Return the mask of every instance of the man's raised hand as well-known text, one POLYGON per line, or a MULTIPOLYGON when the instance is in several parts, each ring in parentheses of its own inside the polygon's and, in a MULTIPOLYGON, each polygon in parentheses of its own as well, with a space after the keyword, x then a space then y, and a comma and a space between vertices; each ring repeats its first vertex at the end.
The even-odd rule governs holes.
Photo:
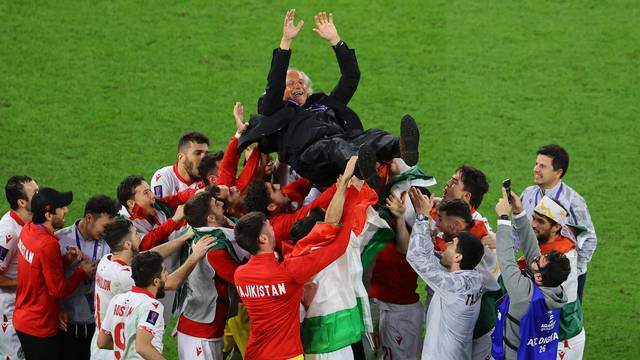
POLYGON ((346 187, 354 174, 355 169, 357 162, 358 157, 356 156, 352 156, 347 163, 345 167, 345 169, 342 175, 339 179, 338 182, 342 185, 346 187))
POLYGON ((172 218, 176 223, 179 222, 184 219, 184 205, 179 205, 176 209, 176 210, 172 218))
POLYGON ((496 205, 496 212, 498 216, 507 215, 512 212, 514 214, 518 214, 524 211, 521 201, 518 195, 512 191, 510 195, 512 202, 510 205, 507 198, 506 190, 502 187, 502 196, 496 205))
POLYGON ((290 47, 291 42, 297 35, 301 29, 304 24, 304 20, 300 20, 297 25, 294 25, 295 9, 291 9, 286 13, 284 20, 283 30, 283 34, 280 45, 280 48, 287 51, 290 47))
POLYGON ((318 34, 322 38, 326 40, 333 46, 337 45, 340 41, 340 37, 337 31, 333 22, 333 16, 330 12, 327 17, 327 12, 319 12, 314 18, 315 26, 312 30, 318 34))
POLYGON ((248 124, 244 122, 244 111, 242 103, 238 102, 236 102, 233 110, 233 114, 235 121, 238 135, 242 135, 246 130, 248 126, 248 124))
POLYGON ((386 200, 386 204, 389 210, 396 219, 400 219, 403 218, 406 210, 405 206, 402 200, 396 196, 395 196, 392 192, 386 200))
POLYGON ((416 214, 421 214, 426 217, 430 217, 430 213, 433 206, 433 199, 424 195, 415 187, 411 187, 409 190, 409 195, 415 210, 416 214))
POLYGON ((511 206, 507 198, 506 190, 503 188, 501 189, 502 195, 502 196, 498 201, 495 207, 496 213, 499 217, 504 215, 508 216, 511 212, 511 206))

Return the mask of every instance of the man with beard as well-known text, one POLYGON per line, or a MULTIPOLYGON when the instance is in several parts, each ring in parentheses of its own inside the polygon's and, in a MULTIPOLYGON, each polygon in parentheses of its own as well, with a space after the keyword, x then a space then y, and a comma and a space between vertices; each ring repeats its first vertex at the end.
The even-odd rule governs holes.
MULTIPOLYGON (((113 199, 105 195, 96 195, 88 200, 85 206, 84 216, 72 225, 56 232, 56 236, 60 238, 60 245, 61 253, 65 253, 70 246, 77 246, 83 257, 95 264, 106 254, 111 251, 103 238, 106 225, 112 222, 117 214, 119 209, 118 203, 113 199)), ((62 300, 61 318, 60 323, 62 327, 61 335, 63 355, 64 359, 90 359, 90 342, 95 330, 94 307, 94 285, 93 279, 89 279, 80 284, 72 294, 62 300)), ((75 270, 78 264, 73 263, 65 269, 65 277, 69 278, 75 270)))
POLYGON ((472 359, 472 340, 475 324, 480 311, 480 299, 482 295, 482 276, 475 268, 483 257, 484 249, 479 239, 470 232, 462 231, 448 244, 440 259, 434 253, 434 245, 430 235, 428 219, 433 203, 431 199, 425 196, 416 188, 411 188, 408 193, 416 211, 416 219, 411 235, 406 258, 408 262, 434 292, 426 317, 426 332, 422 354, 422 359, 472 359))
POLYGON ((200 174, 198 168, 202 159, 207 153, 209 149, 209 140, 204 134, 197 132, 190 132, 183 135, 178 143, 177 163, 164 167, 156 171, 153 176, 151 182, 151 186, 156 197, 160 198, 175 194, 182 191, 190 188, 197 189, 200 181, 204 175, 200 174))
MULTIPOLYGON (((102 324, 106 316, 109 305, 114 296, 127 292, 135 285, 131 275, 131 261, 140 252, 137 246, 141 239, 131 221, 124 219, 118 219, 106 226, 104 238, 111 250, 110 254, 105 255, 100 261, 97 268, 95 286, 95 314, 97 330, 94 334, 91 345, 91 359, 97 360, 108 359, 113 359, 113 351, 98 348, 98 338, 102 324)), ((194 250, 182 266, 168 276, 165 285, 165 290, 175 290, 186 278, 194 268, 197 263, 206 253, 206 249, 213 244, 215 238, 207 237, 198 246, 194 246, 194 250)), ((185 244, 186 237, 159 245, 151 250, 164 258, 176 251, 185 244)))
POLYGON ((351 157, 357 155, 359 171, 365 181, 374 189, 379 187, 380 179, 376 171, 376 161, 388 161, 401 156, 410 167, 418 162, 419 131, 415 120, 406 114, 401 121, 400 137, 379 129, 369 129, 365 131, 357 114, 347 106, 357 89, 361 77, 355 53, 340 37, 333 22, 333 15, 322 11, 314 17, 315 27, 313 31, 332 46, 341 72, 340 80, 330 94, 312 93, 310 78, 303 72, 289 67, 291 52, 290 47, 293 40, 299 33, 304 23, 294 24, 295 8, 285 15, 282 37, 279 48, 274 50, 264 96, 258 102, 259 115, 252 117, 246 130, 238 141, 238 151, 242 151, 251 144, 257 142, 261 151, 266 153, 277 152, 279 160, 289 165, 300 175, 321 187, 333 184, 351 157))
POLYGON ((534 210, 532 228, 537 238, 541 254, 545 255, 553 251, 564 254, 569 261, 571 269, 567 280, 561 284, 567 295, 567 303, 562 307, 560 315, 560 325, 558 335, 558 359, 565 360, 582 359, 585 345, 585 333, 583 325, 583 316, 581 303, 578 299, 578 281, 577 254, 575 242, 570 237, 568 226, 568 212, 560 204, 549 197, 544 196, 534 210))
POLYGON ((82 259, 82 254, 76 246, 70 248, 63 258, 60 253, 59 239, 53 232, 63 227, 65 215, 68 211, 67 207, 72 201, 74 195, 70 192, 60 192, 51 188, 42 188, 34 195, 31 202, 33 214, 32 220, 23 227, 18 245, 18 280, 16 296, 16 303, 13 322, 27 359, 59 359, 61 347, 57 334, 58 327, 59 301, 73 292, 83 280, 92 278, 96 266, 90 262, 82 259), (78 267, 69 278, 65 280, 63 266, 79 260, 78 267))
POLYGON ((24 354, 13 325, 13 316, 16 298, 16 293, 18 266, 17 246, 20 233, 24 225, 32 219, 31 199, 38 189, 37 183, 28 176, 12 176, 5 185, 5 194, 11 210, 0 219, 0 315, 2 315, 2 332, 0 332, 0 359, 24 359, 24 354))
POLYGON ((157 299, 164 297, 164 289, 168 274, 164 266, 162 255, 152 251, 139 254, 133 259, 131 266, 135 286, 126 293, 115 296, 110 303, 104 320, 101 325, 101 331, 98 337, 98 346, 103 349, 113 349, 115 359, 165 359, 162 355, 164 328, 165 324, 162 316, 163 306, 157 299))

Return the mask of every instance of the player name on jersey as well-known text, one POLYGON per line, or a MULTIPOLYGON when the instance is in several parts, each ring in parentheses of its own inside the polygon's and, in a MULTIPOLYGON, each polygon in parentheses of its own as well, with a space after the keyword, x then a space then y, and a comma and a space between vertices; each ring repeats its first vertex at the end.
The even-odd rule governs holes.
POLYGON ((23 243, 21 239, 18 243, 18 248, 20 252, 24 258, 28 263, 32 264, 34 253, 28 249, 26 247, 23 243))
POLYGON ((473 306, 476 302, 482 298, 482 291, 479 292, 475 294, 469 294, 465 295, 467 296, 465 305, 469 306, 473 306))
POLYGON ((117 359, 143 359, 136 351, 136 334, 138 330, 143 330, 149 333, 153 336, 151 342, 158 352, 162 352, 163 348, 163 342, 164 328, 165 324, 162 316, 163 310, 163 306, 148 290, 133 286, 131 291, 114 296, 109 305, 106 316, 101 325, 101 331, 107 334, 111 334, 113 338, 114 344, 113 356, 117 359))
POLYGON ((123 305, 115 305, 114 308, 113 315, 120 316, 130 316, 133 311, 133 308, 129 306, 123 305))
POLYGON ((103 279, 102 277, 97 274, 96 275, 96 279, 95 277, 96 285, 98 287, 106 291, 111 291, 111 281, 107 279, 103 279))
POLYGON ((286 294, 286 288, 284 283, 277 283, 279 284, 255 285, 251 285, 237 286, 238 292, 241 297, 251 297, 249 298, 265 297, 280 296, 286 294))

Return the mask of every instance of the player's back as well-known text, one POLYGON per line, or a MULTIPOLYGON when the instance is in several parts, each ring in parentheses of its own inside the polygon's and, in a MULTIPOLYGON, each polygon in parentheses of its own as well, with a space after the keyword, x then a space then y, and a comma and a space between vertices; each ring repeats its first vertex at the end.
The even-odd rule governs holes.
POLYGON ((474 326, 479 315, 482 291, 482 278, 478 270, 461 270, 454 273, 460 277, 458 281, 452 282, 450 290, 436 291, 429 306, 426 323, 427 328, 422 358, 433 358, 470 359, 471 353, 471 343, 474 326))
POLYGON ((235 280, 239 295, 245 305, 252 320, 246 358, 292 358, 303 353, 299 338, 300 328, 300 303, 302 295, 303 284, 296 283, 288 274, 283 263, 278 263, 273 253, 254 255, 248 263, 236 269, 235 280))
MULTIPOLYGON (((96 329, 100 329, 101 324, 106 315, 110 303, 114 296, 130 291, 135 282, 131 277, 131 267, 121 260, 112 260, 112 254, 106 254, 100 261, 97 267, 95 285, 95 300, 94 298, 95 309, 96 329)), ((112 359, 111 351, 97 348, 97 335, 98 331, 95 331, 92 339, 91 350, 91 358, 95 360, 106 359, 112 359)))
POLYGON ((160 353, 163 349, 164 321, 162 316, 163 306, 152 294, 145 289, 134 286, 131 291, 117 295, 112 299, 101 327, 101 330, 110 333, 114 342, 114 354, 116 359, 143 359, 136 351, 136 334, 139 329, 148 332, 153 335, 152 344, 160 353))
POLYGON ((96 273, 95 290, 95 297, 96 323, 98 327, 104 318, 109 304, 113 297, 131 290, 134 285, 134 282, 131 276, 131 269, 129 265, 120 260, 112 260, 112 254, 106 254, 100 261, 97 267, 96 273))

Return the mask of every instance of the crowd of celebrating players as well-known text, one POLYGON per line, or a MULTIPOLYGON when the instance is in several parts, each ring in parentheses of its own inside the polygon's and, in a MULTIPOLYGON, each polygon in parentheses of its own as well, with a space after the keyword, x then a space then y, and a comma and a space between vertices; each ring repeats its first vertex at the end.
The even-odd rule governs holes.
POLYGON ((281 43, 274 51, 264 94, 258 101, 257 114, 246 119, 240 102, 232 109, 235 131, 224 151, 210 152, 208 137, 200 132, 187 132, 178 141, 176 163, 157 170, 150 178, 129 174, 115 187, 116 198, 98 194, 87 200, 82 217, 65 228, 65 216, 73 199, 72 192, 59 191, 26 175, 9 177, 4 190, 11 210, 0 219, 0 302, 3 319, 0 334, 0 359, 162 359, 164 332, 176 336, 179 359, 582 359, 585 342, 582 303, 588 264, 596 248, 595 231, 584 199, 562 180, 569 167, 569 155, 559 144, 542 145, 535 154, 534 183, 517 195, 506 180, 495 208, 498 219, 495 231, 478 211, 489 188, 485 174, 474 166, 456 165, 439 198, 435 179, 419 168, 420 129, 410 114, 401 117, 399 136, 380 129, 365 129, 357 113, 348 106, 361 78, 355 53, 339 36, 330 13, 316 14, 313 31, 329 43, 335 53, 341 76, 332 93, 313 92, 311 80, 304 72, 289 67, 292 42, 304 26, 292 10, 285 15, 281 43), (427 298, 422 303, 417 293, 418 277, 424 279, 427 298), (175 327, 166 327, 176 318, 175 327))

